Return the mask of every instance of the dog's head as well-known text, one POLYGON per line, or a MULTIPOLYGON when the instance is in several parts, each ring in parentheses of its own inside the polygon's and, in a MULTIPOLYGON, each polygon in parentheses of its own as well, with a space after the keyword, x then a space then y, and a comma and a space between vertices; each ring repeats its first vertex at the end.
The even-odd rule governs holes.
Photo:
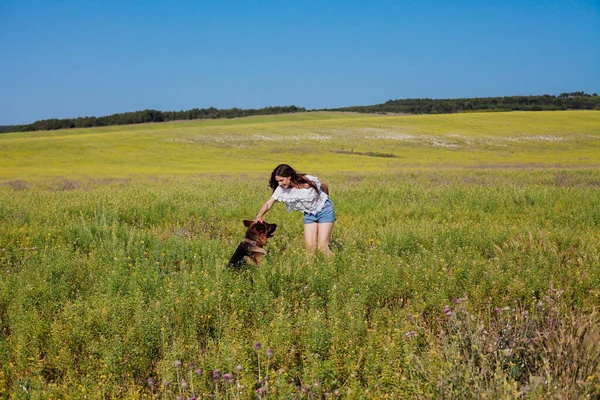
POLYGON ((277 226, 276 224, 270 224, 266 222, 252 221, 248 220, 244 220, 243 223, 248 228, 246 236, 251 238, 255 240, 258 238, 262 239, 263 245, 266 244, 266 239, 273 237, 277 226))

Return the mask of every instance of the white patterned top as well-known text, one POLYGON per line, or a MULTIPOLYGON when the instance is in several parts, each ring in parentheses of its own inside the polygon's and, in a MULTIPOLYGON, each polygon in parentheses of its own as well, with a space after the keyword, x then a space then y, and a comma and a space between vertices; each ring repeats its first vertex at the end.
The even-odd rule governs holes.
POLYGON ((273 193, 272 196, 275 200, 285 203, 287 211, 301 211, 310 214, 317 214, 323 207, 325 203, 329 198, 327 194, 321 190, 321 183, 319 179, 310 175, 305 175, 305 177, 314 182, 319 189, 318 194, 312 187, 299 189, 293 188, 283 188, 279 185, 273 193))

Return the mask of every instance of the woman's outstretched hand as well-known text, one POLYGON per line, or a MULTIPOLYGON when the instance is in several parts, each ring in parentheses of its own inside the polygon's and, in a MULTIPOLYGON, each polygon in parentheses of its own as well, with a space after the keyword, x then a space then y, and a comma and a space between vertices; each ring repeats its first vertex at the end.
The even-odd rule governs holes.
POLYGON ((264 203, 260 210, 255 219, 256 222, 260 222, 264 223, 263 217, 266 212, 270 209, 275 202, 275 199, 271 197, 268 201, 264 203))

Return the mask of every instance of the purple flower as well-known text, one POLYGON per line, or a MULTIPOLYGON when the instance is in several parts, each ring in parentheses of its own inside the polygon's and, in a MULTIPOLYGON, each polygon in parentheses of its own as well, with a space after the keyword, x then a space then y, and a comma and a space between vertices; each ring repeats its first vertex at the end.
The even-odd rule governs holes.
POLYGON ((153 378, 151 377, 150 376, 147 380, 147 384, 151 389, 155 384, 155 382, 153 378))
POLYGON ((233 378, 231 374, 227 373, 226 372, 223 376, 223 380, 227 383, 231 383, 233 378))
POLYGON ((165 381, 164 380, 163 385, 166 391, 167 388, 168 390, 169 384, 170 386, 170 382, 166 381, 165 381))
POLYGON ((264 390, 262 388, 258 388, 256 391, 256 395, 257 393, 258 397, 262 397, 263 393, 264 395, 264 390))
POLYGON ((219 369, 215 369, 213 372, 213 379, 216 383, 220 378, 221 374, 221 372, 219 369))
POLYGON ((262 346, 261 342, 256 342, 254 345, 254 350, 258 351, 262 350, 262 346))
POLYGON ((453 315, 453 313, 449 307, 447 306, 445 306, 443 311, 446 316, 449 317, 453 315))
POLYGON ((175 360, 176 361, 173 361, 172 365, 174 366, 172 367, 179 368, 182 364, 180 360, 175 360))
POLYGON ((412 337, 418 334, 414 331, 410 331, 406 333, 405 336, 410 337, 412 337))
POLYGON ((199 376, 202 374, 203 370, 200 368, 196 370, 195 373, 198 377, 199 376))
POLYGON ((186 381, 184 380, 186 379, 182 379, 181 382, 181 388, 185 390, 188 388, 188 385, 186 381))
POLYGON ((500 307, 495 307, 494 310, 496 313, 502 313, 503 309, 499 308, 500 307))
POLYGON ((265 354, 267 358, 271 358, 273 355, 273 350, 271 348, 267 348, 265 354))
POLYGON ((190 362, 188 366, 188 369, 191 371, 193 371, 195 367, 195 363, 194 362, 190 362))

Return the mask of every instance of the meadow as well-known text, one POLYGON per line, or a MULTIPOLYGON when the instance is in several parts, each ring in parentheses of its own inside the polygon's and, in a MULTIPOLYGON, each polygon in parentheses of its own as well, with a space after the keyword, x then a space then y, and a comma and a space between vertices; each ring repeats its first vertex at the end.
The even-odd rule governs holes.
POLYGON ((0 397, 5 398, 178 398, 368 398, 598 398, 600 394, 600 179, 600 113, 577 111, 398 116, 318 113, 0 135, 0 397), (281 161, 328 181, 338 217, 332 242, 333 258, 305 255, 301 216, 277 205, 264 218, 279 227, 269 242, 265 264, 236 271, 225 266, 244 233, 243 219, 252 218, 270 194, 267 182, 271 169, 281 161))
POLYGON ((593 111, 568 111, 564 112, 526 112, 435 115, 385 116, 336 113, 310 113, 205 121, 189 121, 40 132, 0 134, 0 180, 4 182, 14 180, 26 181, 116 179, 139 177, 180 177, 216 175, 267 174, 275 165, 284 162, 321 174, 347 171, 376 173, 425 168, 598 167, 600 113, 593 111))

